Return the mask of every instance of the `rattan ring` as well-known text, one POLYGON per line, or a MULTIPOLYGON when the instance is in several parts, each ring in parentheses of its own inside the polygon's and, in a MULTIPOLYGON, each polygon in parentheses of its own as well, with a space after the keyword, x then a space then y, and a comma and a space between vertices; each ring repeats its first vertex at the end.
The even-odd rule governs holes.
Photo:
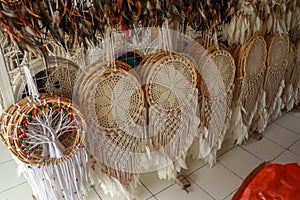
POLYGON ((146 94, 147 100, 150 106, 153 105, 157 106, 160 110, 167 111, 176 110, 183 106, 190 101, 193 95, 193 88, 196 88, 197 82, 197 74, 193 64, 190 61, 179 55, 174 54, 170 54, 161 58, 154 63, 148 75, 146 83, 146 94))
POLYGON ((69 100, 63 97, 55 96, 47 94, 42 94, 38 99, 34 99, 30 96, 21 100, 16 104, 12 105, 1 118, 3 120, 2 137, 12 153, 22 162, 35 166, 48 166, 57 164, 65 161, 75 154, 79 148, 82 148, 85 135, 86 126, 82 116, 79 112, 76 107, 73 106, 69 100), (66 150, 63 157, 55 159, 56 158, 50 158, 49 155, 42 155, 43 149, 43 144, 33 145, 28 136, 31 124, 35 122, 35 117, 51 111, 57 116, 61 113, 69 118, 72 122, 72 128, 68 128, 65 133, 58 138, 60 142, 64 146, 66 150))
POLYGON ((233 84, 236 70, 234 60, 230 53, 224 50, 216 50, 207 56, 206 61, 203 67, 203 74, 205 74, 204 80, 202 85, 204 94, 206 96, 210 96, 210 98, 213 98, 228 94, 233 84))

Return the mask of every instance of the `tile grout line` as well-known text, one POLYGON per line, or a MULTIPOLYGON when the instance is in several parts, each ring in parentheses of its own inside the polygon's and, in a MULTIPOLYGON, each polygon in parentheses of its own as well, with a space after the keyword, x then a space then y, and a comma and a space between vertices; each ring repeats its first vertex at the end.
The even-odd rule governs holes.
POLYGON ((286 149, 290 150, 288 149, 290 148, 298 142, 300 141, 300 137, 286 149))
POLYGON ((0 191, 0 194, 6 192, 15 188, 22 185, 27 183, 27 181, 23 182, 12 187, 6 189, 2 191, 0 191))
MULTIPOLYGON (((300 119, 300 117, 297 116, 292 113, 295 113, 295 111, 290 111, 292 112, 289 112, 291 115, 299 119, 300 119)), ((300 113, 299 111, 296 111, 296 112, 300 113)))
POLYGON ((6 161, 0 162, 0 166, 3 164, 5 164, 9 162, 13 161, 13 159, 11 159, 6 161))
MULTIPOLYGON (((277 125, 281 126, 281 127, 291 131, 292 132, 298 135, 300 135, 300 133, 295 132, 295 131, 288 128, 284 126, 282 126, 282 124, 277 121, 279 118, 277 119, 272 123, 278 124, 277 125)), ((295 119, 299 120, 299 118, 292 115, 288 115, 292 117, 293 118, 297 118, 295 119)))
POLYGON ((95 188, 95 186, 90 187, 95 191, 100 200, 102 200, 101 196, 100 196, 95 188))
POLYGON ((218 163, 220 164, 227 169, 233 174, 240 178, 242 180, 244 180, 244 178, 243 178, 237 174, 225 165, 219 161, 218 163))
POLYGON ((220 157, 231 150, 238 146, 238 145, 235 144, 227 150, 222 153, 223 154, 218 155, 218 157, 220 157))
POLYGON ((235 189, 228 195, 222 200, 224 200, 230 196, 231 195, 238 190, 239 187, 235 189))
POLYGON ((139 181, 151 195, 152 196, 146 199, 148 199, 153 197, 154 195, 148 187, 140 180, 139 181))
MULTIPOLYGON (((255 154, 245 148, 241 145, 240 147, 244 149, 246 151, 250 153, 261 160, 263 161, 265 160, 261 158, 255 154)), ((284 148, 284 151, 283 152, 288 149, 278 144, 270 139, 266 137, 264 137, 264 138, 277 145, 281 147, 282 148, 284 148)), ((282 153, 281 151, 280 154, 282 153)), ((269 159, 268 161, 270 161, 269 159)))
POLYGON ((210 197, 214 200, 216 200, 212 195, 205 190, 199 185, 190 177, 186 177, 199 188, 210 197))
POLYGON ((248 150, 242 146, 240 146, 241 148, 249 153, 255 157, 263 161, 264 160, 252 152, 248 150))
POLYGON ((206 164, 208 163, 205 164, 202 166, 198 168, 187 174, 183 173, 185 176, 189 176, 197 171, 203 167, 209 164, 206 164))
POLYGON ((288 151, 293 154, 294 154, 298 157, 300 158, 300 155, 288 149, 286 150, 288 151))
POLYGON ((160 193, 166 190, 176 184, 174 183, 170 185, 158 192, 152 195, 155 196, 160 193))
POLYGON ((273 159, 270 161, 271 163, 277 158, 282 155, 286 150, 287 152, 287 149, 286 149, 278 155, 273 159))
MULTIPOLYGON (((282 147, 286 149, 287 149, 293 145, 294 144, 300 139, 300 137, 298 134, 294 133, 295 134, 298 136, 299 136, 299 137, 296 141, 296 142, 293 142, 292 145, 291 145, 288 147, 286 147, 278 143, 267 136, 262 135, 264 136, 263 137, 271 141, 276 144, 277 144, 282 147)), ((283 126, 282 128, 284 128, 283 126)))
POLYGON ((283 128, 284 128, 292 132, 297 135, 300 135, 300 133, 295 132, 295 131, 288 128, 282 125, 280 124, 282 123, 275 122, 275 123, 283 128))

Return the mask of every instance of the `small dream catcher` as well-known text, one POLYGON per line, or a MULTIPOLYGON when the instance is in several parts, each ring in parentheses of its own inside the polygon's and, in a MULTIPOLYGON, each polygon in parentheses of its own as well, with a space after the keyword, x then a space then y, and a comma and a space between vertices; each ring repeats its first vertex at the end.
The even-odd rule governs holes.
MULTIPOLYGON (((39 92, 44 93, 53 93, 62 95, 70 99, 72 98, 73 87, 75 82, 77 73, 80 69, 75 63, 69 60, 63 58, 55 57, 50 57, 46 60, 47 64, 47 68, 44 63, 41 59, 37 59, 30 62, 29 61, 29 65, 36 83, 39 92)), ((28 86, 24 79, 24 75, 22 75, 21 71, 17 71, 17 74, 14 79, 12 84, 15 92, 15 96, 17 100, 19 100, 27 96, 28 96, 28 86)))
POLYGON ((40 199, 44 200, 49 199, 53 200, 60 199, 76 199, 81 200, 87 193, 90 188, 90 183, 87 172, 87 159, 85 150, 83 144, 85 136, 86 126, 82 116, 79 112, 76 107, 74 107, 69 99, 55 95, 45 94, 39 94, 32 81, 29 69, 25 67, 25 72, 28 79, 29 90, 34 95, 25 98, 12 105, 8 109, 1 117, 1 139, 6 144, 13 155, 20 171, 25 177, 32 189, 33 195, 40 199))
POLYGON ((234 141, 238 144, 244 143, 244 140, 248 138, 248 132, 253 119, 254 115, 260 111, 260 99, 262 94, 262 90, 265 76, 266 66, 265 61, 266 63, 267 50, 265 41, 263 37, 259 35, 255 35, 247 41, 241 46, 237 46, 233 51, 234 56, 237 64, 237 76, 235 80, 235 87, 233 100, 232 107, 233 111, 229 130, 228 128, 227 136, 229 139, 234 141))

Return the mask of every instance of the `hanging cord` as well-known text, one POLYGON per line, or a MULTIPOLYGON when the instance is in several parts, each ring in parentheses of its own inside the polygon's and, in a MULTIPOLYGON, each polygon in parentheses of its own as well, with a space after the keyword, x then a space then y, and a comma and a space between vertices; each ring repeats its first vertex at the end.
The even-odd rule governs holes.
POLYGON ((172 54, 171 52, 173 51, 172 38, 170 34, 170 31, 168 26, 168 22, 167 19, 159 30, 159 48, 163 50, 165 50, 165 51, 170 53, 170 56, 172 56, 172 54))
POLYGON ((35 84, 30 71, 28 67, 28 66, 25 65, 24 67, 24 71, 27 82, 28 90, 29 90, 29 94, 33 96, 34 98, 38 98, 40 95, 38 91, 37 86, 35 84))
POLYGON ((106 27, 106 31, 104 39, 104 44, 105 56, 107 63, 108 61, 108 66, 111 66, 112 63, 114 69, 116 69, 116 65, 114 55, 114 49, 113 47, 114 43, 113 39, 114 39, 111 34, 112 32, 111 25, 110 27, 109 23, 108 21, 108 26, 106 27))

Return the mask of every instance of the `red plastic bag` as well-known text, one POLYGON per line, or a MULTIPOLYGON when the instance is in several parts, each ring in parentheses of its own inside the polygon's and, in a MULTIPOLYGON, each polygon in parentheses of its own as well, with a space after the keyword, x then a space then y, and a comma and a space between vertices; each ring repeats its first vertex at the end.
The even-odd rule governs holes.
POLYGON ((242 194, 239 200, 300 200, 300 166, 296 163, 293 163, 284 165, 276 164, 271 164, 263 168, 263 170, 259 172, 251 182, 246 188, 242 194))

